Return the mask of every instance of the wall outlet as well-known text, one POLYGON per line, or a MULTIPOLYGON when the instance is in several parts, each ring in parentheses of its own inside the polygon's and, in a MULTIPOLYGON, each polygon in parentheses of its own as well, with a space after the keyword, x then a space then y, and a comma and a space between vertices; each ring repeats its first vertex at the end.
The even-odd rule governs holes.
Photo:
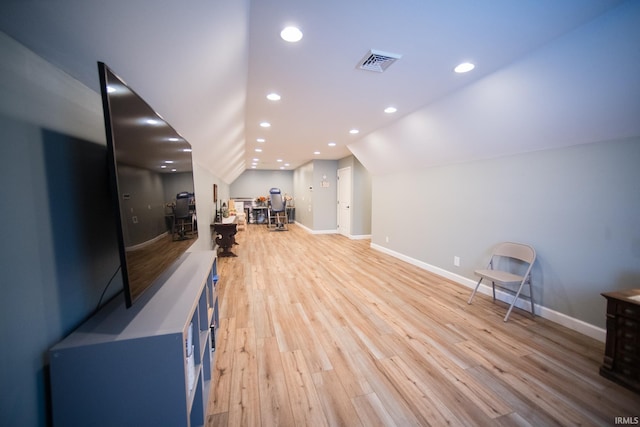
POLYGON ((460 258, 458 256, 454 256, 454 261, 453 259, 454 266, 460 266, 460 258))
POLYGON ((135 224, 139 223, 138 222, 138 220, 137 216, 132 216, 132 222, 135 224))

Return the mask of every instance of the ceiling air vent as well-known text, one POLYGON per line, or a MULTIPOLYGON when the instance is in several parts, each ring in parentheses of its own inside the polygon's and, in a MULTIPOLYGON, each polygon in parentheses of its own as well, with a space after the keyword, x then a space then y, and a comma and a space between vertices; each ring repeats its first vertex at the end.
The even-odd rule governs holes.
POLYGON ((384 52, 376 50, 371 49, 363 58, 356 67, 365 70, 379 72, 383 72, 394 62, 398 59, 400 59, 402 55, 384 52))

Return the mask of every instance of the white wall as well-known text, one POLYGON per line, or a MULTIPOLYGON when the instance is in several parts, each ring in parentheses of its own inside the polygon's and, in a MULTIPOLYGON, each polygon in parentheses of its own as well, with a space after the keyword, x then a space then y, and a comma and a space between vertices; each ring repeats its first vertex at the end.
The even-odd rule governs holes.
POLYGON ((194 184, 195 190, 198 227, 198 240, 190 247, 189 251, 212 249, 211 233, 210 224, 214 223, 216 208, 213 199, 213 185, 217 183, 218 189, 218 200, 225 200, 229 199, 229 186, 223 182, 220 178, 212 174, 210 171, 199 164, 194 153, 194 184))

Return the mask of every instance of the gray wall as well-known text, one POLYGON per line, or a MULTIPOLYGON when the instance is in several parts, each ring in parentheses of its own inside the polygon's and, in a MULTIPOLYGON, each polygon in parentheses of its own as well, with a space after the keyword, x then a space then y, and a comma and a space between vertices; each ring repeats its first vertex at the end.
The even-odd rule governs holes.
POLYGON ((162 183, 164 192, 163 196, 163 200, 165 203, 170 202, 175 202, 177 194, 181 192, 194 192, 193 173, 185 172, 181 173, 167 173, 161 174, 162 183))
POLYGON ((272 187, 279 187, 283 193, 293 195, 295 208, 295 221, 314 231, 336 231, 337 223, 337 212, 336 208, 337 194, 337 169, 338 161, 332 160, 314 160, 293 171, 270 171, 250 170, 246 171, 230 185, 231 198, 238 198, 245 197, 254 198, 260 195, 268 196, 268 190, 272 187), (329 187, 321 187, 322 180, 329 182, 329 187))
POLYGON ((352 167, 352 213, 351 236, 369 235, 371 231, 371 176, 361 163, 352 155, 337 161, 333 160, 315 160, 296 169, 293 173, 293 193, 296 210, 296 222, 315 232, 337 232, 337 169, 347 167, 352 167), (328 182, 328 187, 322 187, 322 181, 328 182))
POLYGON ((295 170, 294 175, 294 197, 296 209, 296 221, 312 231, 321 232, 337 232, 337 160, 314 160, 295 170), (329 182, 327 188, 321 185, 323 181, 329 182))
POLYGON ((309 229, 313 229, 313 220, 314 216, 313 207, 313 161, 298 168, 294 171, 294 201, 296 209, 295 219, 297 223, 299 223, 309 229))
MULTIPOLYGON (((100 95, 34 54, 5 35, 0 33, 0 145, 3 166, 0 170, 0 217, 4 226, 0 258, 1 296, 0 301, 0 383, 4 388, 0 406, 0 424, 8 426, 44 426, 49 424, 50 413, 47 350, 62 339, 93 313, 110 278, 114 277, 105 294, 104 301, 114 297, 121 298, 122 280, 118 272, 119 260, 114 212, 109 192, 104 127, 100 95)), ((201 189, 211 201, 211 183, 219 182, 221 194, 228 196, 228 186, 224 185, 210 172, 197 167, 194 173, 196 196, 201 189)), ((207 228, 191 249, 210 247, 210 236, 207 228)), ((211 205, 198 202, 199 216, 211 216, 211 205)))
POLYGON ((373 244, 454 277, 467 284, 474 282, 473 269, 485 263, 491 246, 502 240, 519 240, 533 244, 540 254, 533 278, 545 315, 602 339, 605 322, 603 291, 637 286, 640 273, 639 244, 638 179, 640 120, 640 57, 638 47, 640 36, 640 2, 628 1, 502 68, 367 135, 348 147, 373 175, 373 244), (459 268, 453 265, 453 256, 460 256, 462 263, 459 268), (398 220, 408 214, 410 221, 398 220))
POLYGON ((337 231, 337 169, 338 161, 332 160, 313 160, 313 180, 311 184, 313 187, 312 195, 314 216, 312 229, 318 231, 337 231), (328 187, 322 187, 321 182, 328 182, 328 187))
POLYGON ((282 194, 293 195, 293 172, 280 170, 276 171, 272 170, 248 170, 244 172, 229 186, 231 198, 250 198, 254 199, 259 196, 269 196, 269 190, 272 188, 280 188, 282 194))
MULTIPOLYGON (((0 300, 0 339, 3 344, 0 353, 0 383, 4 388, 0 406, 0 423, 9 426, 45 426, 48 418, 47 349, 73 330, 96 308, 102 292, 119 265, 115 223, 108 188, 106 154, 100 96, 72 79, 0 33, 0 93, 0 158, 4 159, 0 173, 0 217, 4 226, 0 259, 0 275, 2 279, 2 296, 0 300)), ((106 293, 106 300, 123 288, 118 275, 106 293)))
POLYGON ((194 159, 194 183, 196 199, 197 219, 199 234, 198 241, 191 246, 190 250, 206 250, 214 248, 211 239, 211 232, 210 225, 214 223, 216 208, 213 199, 213 186, 215 183, 218 187, 218 196, 219 200, 224 200, 229 199, 229 186, 222 181, 221 178, 199 164, 197 160, 199 154, 195 149, 193 153, 194 159))
POLYGON ((165 219, 165 193, 161 175, 148 170, 138 168, 121 166, 118 170, 118 181, 121 194, 127 194, 128 198, 120 197, 120 202, 122 209, 126 214, 122 216, 122 224, 124 232, 126 246, 133 246, 142 244, 153 239, 167 231, 167 225, 165 219))
POLYGON ((605 302, 601 292, 627 288, 637 288, 640 283, 640 162, 640 137, 626 140, 604 142, 426 169, 421 171, 375 176, 373 180, 373 243, 434 266, 474 280, 473 270, 487 262, 491 247, 498 242, 508 240, 528 243, 534 246, 539 254, 534 272, 534 292, 543 306, 599 327, 605 327, 605 302), (461 258, 460 268, 453 265, 454 255, 461 258), (399 212, 404 219, 398 220, 399 212))

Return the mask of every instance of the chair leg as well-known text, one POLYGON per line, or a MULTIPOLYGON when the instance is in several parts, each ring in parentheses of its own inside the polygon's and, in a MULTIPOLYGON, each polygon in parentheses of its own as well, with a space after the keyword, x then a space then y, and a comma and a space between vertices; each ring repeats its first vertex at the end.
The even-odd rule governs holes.
POLYGON ((481 282, 482 282, 483 278, 480 278, 480 279, 477 284, 472 293, 468 301, 468 304, 471 304, 474 297, 479 287, 481 282))
POLYGON ((531 278, 529 277, 527 282, 529 286, 529 298, 530 300, 532 317, 535 318, 534 306, 534 302, 533 293, 531 282, 531 278))
POLYGON ((507 322, 512 310, 513 309, 518 298, 521 292, 524 285, 524 282, 525 281, 521 282, 520 286, 514 297, 514 298, 504 319, 504 322, 507 322))

